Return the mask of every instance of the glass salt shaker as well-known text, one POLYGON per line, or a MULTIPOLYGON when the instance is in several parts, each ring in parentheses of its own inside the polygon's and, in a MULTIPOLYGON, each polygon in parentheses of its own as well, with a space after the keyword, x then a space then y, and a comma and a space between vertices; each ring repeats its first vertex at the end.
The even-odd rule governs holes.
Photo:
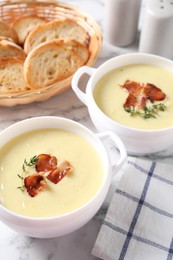
POLYGON ((105 15, 104 20, 105 40, 112 45, 119 46, 127 46, 133 43, 134 42, 137 35, 139 16, 140 14, 141 0, 105 0, 105 15))

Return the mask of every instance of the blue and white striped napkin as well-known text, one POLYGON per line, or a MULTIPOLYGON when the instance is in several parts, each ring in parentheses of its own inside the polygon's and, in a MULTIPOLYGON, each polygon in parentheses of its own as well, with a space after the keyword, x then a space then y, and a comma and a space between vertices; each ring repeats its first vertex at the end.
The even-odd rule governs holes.
POLYGON ((173 260, 173 165, 170 165, 147 160, 128 158, 124 174, 118 185, 113 197, 106 216, 104 220, 93 249, 92 252, 93 255, 105 260, 173 260))

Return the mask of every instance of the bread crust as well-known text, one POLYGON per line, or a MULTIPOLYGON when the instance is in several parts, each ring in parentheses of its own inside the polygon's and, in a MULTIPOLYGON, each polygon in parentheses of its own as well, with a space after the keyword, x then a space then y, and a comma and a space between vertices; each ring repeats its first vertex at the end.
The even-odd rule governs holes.
POLYGON ((55 20, 47 23, 43 25, 38 26, 30 32, 26 38, 24 45, 24 49, 27 54, 37 46, 42 43, 45 42, 57 39, 64 38, 73 39, 77 41, 86 46, 88 46, 89 40, 89 35, 87 31, 80 25, 76 22, 72 20, 68 19, 63 19, 65 20, 55 20))
POLYGON ((28 91, 29 88, 26 85, 23 74, 23 69, 24 59, 22 58, 11 57, 9 58, 4 58, 0 60, 0 94, 6 94, 21 93, 27 91, 28 91))
POLYGON ((24 63, 24 77, 27 84, 31 89, 37 89, 41 88, 46 87, 57 82, 65 79, 73 75, 76 70, 83 64, 83 60, 71 49, 66 46, 61 42, 50 41, 42 44, 37 47, 30 52, 27 57, 24 63))
POLYGON ((1 21, 0 22, 0 34, 1 38, 2 36, 10 38, 16 43, 18 43, 18 37, 16 32, 12 27, 5 23, 1 21))
POLYGON ((87 47, 79 42, 73 39, 64 38, 60 38, 60 39, 49 41, 52 43, 59 44, 57 45, 62 45, 66 46, 66 47, 74 52, 75 52, 75 54, 79 56, 82 61, 82 65, 84 65, 87 61, 89 57, 89 51, 87 47))
POLYGON ((23 49, 13 42, 11 42, 7 40, 0 40, 0 59, 3 58, 13 57, 17 57, 26 58, 26 54, 23 50, 23 49))
POLYGON ((45 24, 47 22, 44 18, 36 16, 23 16, 21 17, 20 17, 13 22, 13 27, 17 33, 18 37, 18 41, 21 46, 23 46, 25 40, 29 32, 34 28, 39 25, 45 24))

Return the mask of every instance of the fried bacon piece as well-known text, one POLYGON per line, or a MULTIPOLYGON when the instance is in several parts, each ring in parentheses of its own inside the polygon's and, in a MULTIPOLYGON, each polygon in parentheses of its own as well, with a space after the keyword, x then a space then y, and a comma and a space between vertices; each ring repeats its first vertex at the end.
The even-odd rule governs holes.
POLYGON ((57 166, 53 169, 52 170, 47 176, 47 180, 48 179, 55 184, 56 184, 64 177, 68 174, 72 172, 73 168, 71 164, 67 161, 66 160, 59 162, 57 166))
POLYGON ((155 101, 161 101, 165 99, 166 95, 166 94, 161 91, 162 90, 158 88, 154 85, 149 83, 147 83, 144 88, 144 94, 148 100, 149 99, 152 103, 155 101))
POLYGON ((127 107, 135 107, 136 106, 138 102, 138 98, 134 95, 130 93, 129 94, 124 105, 125 109, 127 107))
POLYGON ((40 191, 44 191, 46 187, 46 182, 42 174, 40 174, 36 173, 38 174, 33 174, 26 177, 25 177, 24 181, 24 185, 25 185, 27 191, 31 197, 35 197, 40 191))
POLYGON ((37 157, 37 161, 35 165, 35 168, 37 172, 24 178, 24 185, 28 193, 31 197, 35 197, 40 191, 44 191, 47 185, 46 178, 55 184, 56 184, 64 177, 68 174, 72 172, 73 168, 71 164, 67 161, 66 160, 57 162, 57 157, 46 154, 39 154, 37 157), (44 179, 43 174, 49 174, 45 177, 44 179), (41 172, 43 173, 41 175, 40 171, 41 172))
POLYGON ((124 106, 124 108, 130 107, 134 107, 139 106, 137 107, 144 108, 146 105, 147 98, 150 102, 154 103, 154 101, 161 101, 165 99, 166 95, 167 94, 163 93, 161 89, 150 83, 144 84, 145 83, 140 83, 133 81, 127 80, 121 87, 126 89, 127 90, 129 94, 123 106, 124 106))
POLYGON ((57 158, 54 156, 53 156, 46 154, 40 154, 37 156, 38 160, 36 163, 35 167, 37 172, 44 172, 52 170, 57 164, 57 158))
POLYGON ((143 85, 144 84, 140 83, 134 81, 126 80, 124 84, 123 86, 122 84, 122 87, 128 90, 129 94, 131 94, 135 96, 138 96, 140 93, 143 87, 143 85))

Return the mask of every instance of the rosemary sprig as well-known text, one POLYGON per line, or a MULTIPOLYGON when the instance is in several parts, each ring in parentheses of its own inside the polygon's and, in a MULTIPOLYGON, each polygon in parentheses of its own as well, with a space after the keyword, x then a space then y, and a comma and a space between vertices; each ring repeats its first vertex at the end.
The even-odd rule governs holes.
POLYGON ((163 103, 158 103, 160 104, 154 104, 151 106, 146 106, 142 109, 139 109, 141 110, 134 108, 136 107, 129 107, 125 108, 125 111, 129 113, 130 113, 131 116, 135 116, 138 115, 144 118, 144 119, 153 118, 158 118, 156 117, 159 111, 165 111, 166 107, 163 103))

